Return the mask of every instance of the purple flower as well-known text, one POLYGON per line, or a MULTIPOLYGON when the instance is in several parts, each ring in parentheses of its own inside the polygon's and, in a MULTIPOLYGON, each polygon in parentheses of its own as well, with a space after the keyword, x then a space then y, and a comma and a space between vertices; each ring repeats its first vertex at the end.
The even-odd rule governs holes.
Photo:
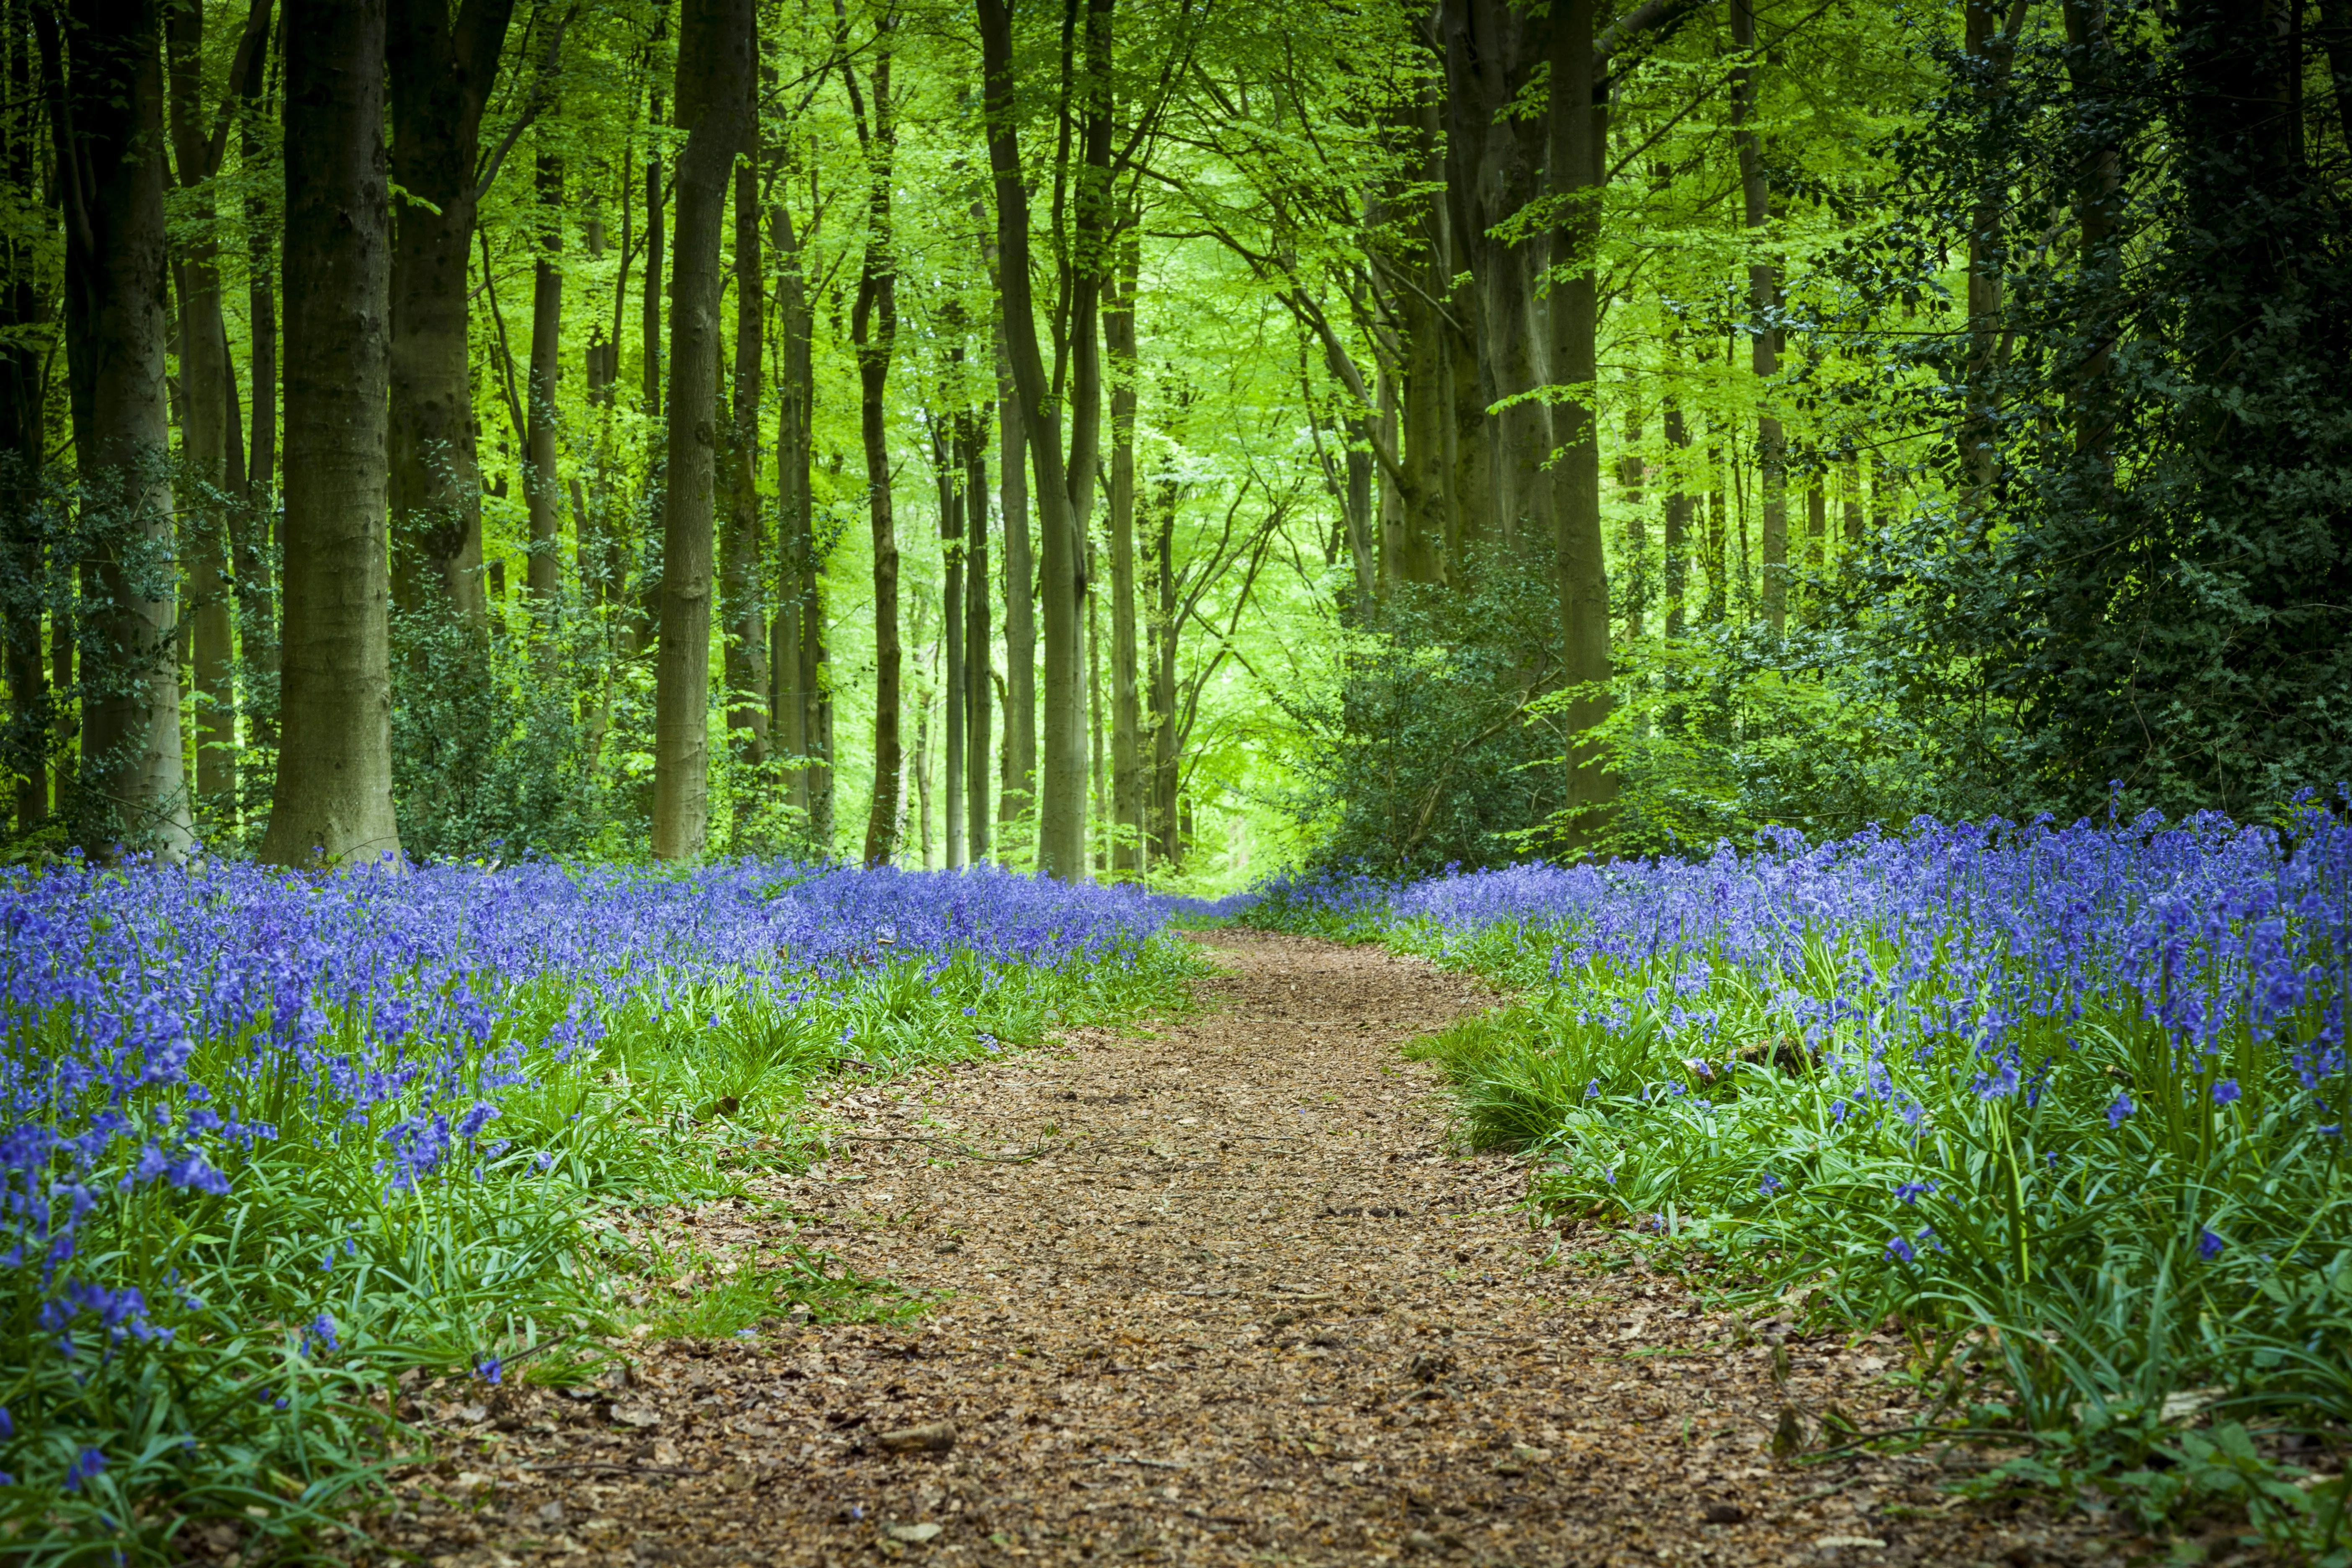
POLYGON ((1777 1175, 1768 1173, 1762 1175, 1759 1184, 1759 1194, 1766 1197, 1773 1195, 1782 1190, 1784 1184, 1777 1175))
POLYGON ((2224 1238, 2210 1229, 2200 1227, 2198 1247, 2200 1258, 2209 1261, 2216 1258, 2225 1249, 2226 1244, 2224 1238))
POLYGON ((1908 1264, 1916 1259, 1916 1252, 1910 1242, 1898 1234, 1889 1240, 1885 1247, 1885 1255, 1889 1259, 1908 1264))
POLYGON ((2111 1131, 2119 1128, 2123 1121, 2135 1113, 2136 1105, 2127 1094, 2119 1093, 2105 1111, 2105 1118, 2111 1131))
POLYGON ((1894 1194, 1906 1206, 1915 1206, 1921 1196, 1933 1195, 1940 1189, 1934 1181, 1918 1181, 1898 1184, 1894 1190, 1894 1194))
POLYGON ((502 1383, 502 1361, 497 1356, 479 1358, 475 1363, 473 1376, 493 1387, 502 1383))
POLYGON ((2235 1079, 2226 1079, 2216 1081, 2212 1087, 2212 1099, 2215 1106, 2226 1106, 2241 1100, 2241 1088, 2235 1079))

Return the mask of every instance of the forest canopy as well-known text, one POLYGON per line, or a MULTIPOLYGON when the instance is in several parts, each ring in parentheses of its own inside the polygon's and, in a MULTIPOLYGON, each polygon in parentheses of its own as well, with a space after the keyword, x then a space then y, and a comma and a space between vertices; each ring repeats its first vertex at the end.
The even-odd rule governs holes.
POLYGON ((1686 0, 1242 5, 1218 0, 0 0, 0 610, 11 859, 209 849, 275 861, 792 855, 1231 887, 1294 862, 1399 868, 1706 849, 1774 828, 1836 835, 1917 815, 2263 814, 2352 776, 2352 11, 2337 2, 1686 0))

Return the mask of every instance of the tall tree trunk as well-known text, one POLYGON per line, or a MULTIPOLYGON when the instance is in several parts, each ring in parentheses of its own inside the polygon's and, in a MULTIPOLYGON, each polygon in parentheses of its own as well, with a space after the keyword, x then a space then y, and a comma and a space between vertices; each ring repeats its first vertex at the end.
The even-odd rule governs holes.
MULTIPOLYGON (((646 418, 657 420, 661 415, 665 364, 662 303, 665 277, 665 185, 658 142, 649 140, 646 166, 646 271, 643 282, 641 316, 642 407, 646 418)), ((662 96, 656 86, 648 91, 648 128, 663 121, 662 96)), ((660 14, 663 24, 667 21, 667 9, 660 14)))
POLYGON ((811 476, 814 387, 811 335, 813 327, 798 237, 787 211, 779 204, 772 216, 772 237, 780 258, 777 281, 778 321, 782 344, 778 426, 778 499, 781 588, 771 658, 778 696, 771 729, 777 749, 801 764, 793 772, 789 803, 804 814, 813 840, 829 854, 833 833, 829 694, 824 690, 825 652, 817 541, 814 536, 811 476))
POLYGON ((745 110, 753 129, 734 174, 734 263, 737 305, 727 464, 728 520, 721 581, 729 736, 751 763, 764 763, 771 749, 769 712, 763 696, 770 683, 764 595, 761 592, 765 532, 755 478, 765 343, 766 299, 761 240, 760 157, 756 99, 745 110))
MULTIPOLYGON (((2085 292, 2090 302, 2079 327, 2085 351, 2070 384, 2077 455, 2098 466, 2103 489, 2112 483, 2109 452, 2113 415, 2108 404, 2115 300, 2121 291, 2120 259, 2116 244, 2122 186, 2113 46, 2107 33, 2105 0, 2066 0, 2063 7, 2071 93, 2076 106, 2074 122, 2090 132, 2091 140, 2079 160, 2075 198, 2079 237, 2078 262, 2084 276, 2100 283, 2085 292)), ((2341 0, 2324 0, 2322 16, 2341 13, 2341 0)), ((2352 110, 2352 97, 2347 97, 2339 68, 2338 103, 2352 110)), ((2331 61, 2336 59, 2342 47, 2330 33, 2331 61)), ((2352 112, 2347 112, 2347 150, 2352 150, 2352 112)))
POLYGON ((524 484, 530 532, 526 581, 527 590, 542 614, 551 609, 560 586, 561 558, 556 392, 560 374, 562 282, 563 166, 560 158, 543 152, 537 159, 535 183, 542 227, 534 270, 532 331, 527 386, 524 484))
POLYGON ((873 565, 876 679, 873 783, 863 858, 868 867, 888 864, 897 851, 903 756, 901 738, 902 661, 898 609, 898 557, 890 481, 886 391, 898 326, 891 189, 896 136, 886 19, 872 68, 873 107, 870 131, 852 66, 845 68, 868 173, 866 243, 851 322, 861 390, 861 432, 865 460, 873 565))
POLYGON ((93 856, 110 857, 119 846, 179 856, 194 841, 184 767, 174 629, 176 582, 165 361, 169 322, 164 215, 164 98, 160 0, 79 0, 68 9, 62 41, 54 11, 37 9, 56 116, 54 144, 66 221, 66 338, 84 530, 94 539, 83 578, 99 601, 82 649, 82 749, 76 837, 93 856))
MULTIPOLYGON (((2007 185, 1986 181, 1969 217, 1967 266, 1969 346, 1964 372, 1964 405, 1959 431, 1961 493, 1958 506, 1964 523, 1979 531, 1987 524, 1998 465, 1994 377, 2000 339, 1999 325, 2004 304, 2001 216, 2010 195, 2007 185)), ((2027 0, 2012 0, 2008 26, 2003 27, 1998 0, 1965 0, 1964 47, 1979 59, 1976 91, 1985 99, 1996 99, 2004 91, 2027 0)))
POLYGON ((404 610, 438 609, 477 631, 487 630, 488 609, 482 576, 480 480, 472 400, 468 267, 477 216, 478 157, 481 115, 495 77, 514 0, 463 0, 453 16, 447 0, 392 0, 387 37, 392 118, 391 177, 404 194, 395 218, 391 262, 390 488, 395 598, 404 610))
MULTIPOLYGON (((13 330, 0 335, 0 613, 5 656, 0 669, 12 699, 2 767, 17 774, 13 806, 18 833, 29 833, 45 822, 48 813, 47 763, 55 714, 44 668, 43 612, 50 567, 37 509, 46 453, 42 355, 28 331, 47 320, 36 247, 29 236, 0 237, 0 324, 13 330)), ((8 103, 0 109, 0 179, 26 203, 37 200, 34 163, 38 142, 26 0, 6 0, 0 16, 5 20, 8 103)))
POLYGON ((371 861, 400 851, 391 789, 386 516, 388 195, 383 129, 386 38, 385 0, 288 0, 286 24, 284 302, 286 317, 285 658, 280 752, 262 859, 284 866, 371 861))
MULTIPOLYGON (((230 529, 241 624, 239 633, 248 682, 249 741, 257 750, 276 747, 279 647, 270 534, 276 510, 278 403, 278 323, 270 204, 257 192, 247 196, 244 206, 247 270, 248 379, 250 401, 241 504, 231 513, 230 529)), ((249 174, 263 167, 271 71, 257 52, 244 80, 239 132, 240 166, 249 174)), ((270 30, 264 28, 259 48, 266 51, 270 30)))
POLYGON ((1595 95, 1594 0, 1556 0, 1550 38, 1549 180, 1564 216, 1554 238, 1553 257, 1561 268, 1551 286, 1552 363, 1555 381, 1580 390, 1554 407, 1553 426, 1559 442, 1554 505, 1558 591, 1562 626, 1563 681, 1575 690, 1564 717, 1568 736, 1565 807, 1571 847, 1588 847, 1602 828, 1617 784, 1597 745, 1586 737, 1608 715, 1612 668, 1609 595, 1601 519, 1597 401, 1598 289, 1595 276, 1605 154, 1604 108, 1595 95))
MULTIPOLYGON (((235 820, 236 779, 234 615, 228 528, 233 507, 231 438, 238 395, 223 318, 212 187, 223 143, 214 138, 203 101, 203 7, 173 5, 167 19, 171 142, 180 186, 189 194, 197 232, 176 268, 180 311, 182 468, 185 488, 181 521, 188 582, 184 616, 193 656, 197 794, 211 806, 235 820)), ((228 93, 236 98, 268 25, 268 0, 253 6, 231 73, 228 93)), ((236 471, 242 476, 242 454, 236 454, 236 471)))
POLYGON ((1181 868, 1182 846, 1177 810, 1180 778, 1179 736, 1176 716, 1180 606, 1173 554, 1178 489, 1172 480, 1161 480, 1152 511, 1154 527, 1152 555, 1157 606, 1150 626, 1152 649, 1150 698, 1152 757, 1149 815, 1150 864, 1173 871, 1181 868))
POLYGON ((1543 470, 1554 446, 1551 413, 1539 399, 1522 397, 1548 380, 1534 287, 1546 261, 1540 239, 1507 240, 1494 232, 1536 195, 1545 133, 1541 120, 1508 111, 1532 78, 1541 51, 1544 29, 1508 0, 1445 0, 1440 16, 1447 85, 1448 188, 1464 218, 1456 228, 1474 282, 1475 350, 1481 410, 1515 397, 1521 400, 1486 418, 1485 515, 1465 517, 1465 545, 1475 550, 1481 542, 1541 558, 1555 552, 1554 482, 1543 470))
POLYGON ((1138 405, 1136 302, 1139 258, 1130 236, 1116 280, 1116 293, 1104 315, 1105 335, 1110 358, 1112 458, 1108 503, 1112 642, 1112 869, 1128 875, 1142 870, 1143 788, 1136 611, 1134 429, 1138 405))
POLYGON ((753 0, 684 0, 674 98, 678 122, 688 133, 675 176, 677 204, 664 503, 664 542, 656 691, 653 851, 660 859, 690 859, 704 852, 708 825, 709 663, 722 237, 732 165, 749 133, 755 47, 753 0))
POLYGON ((1000 355, 999 416, 1000 508, 1004 541, 1006 674, 1002 821, 1007 826, 1033 820, 1036 787, 1034 561, 1029 515, 1028 432, 1012 375, 1000 314, 998 335, 1000 355))
POLYGON ((1687 571, 1692 510, 1686 469, 1690 438, 1680 402, 1671 397, 1664 402, 1662 416, 1665 437, 1672 451, 1672 479, 1664 505, 1664 635, 1670 639, 1679 639, 1685 634, 1687 571))
POLYGON ((969 730, 965 754, 969 858, 974 864, 989 858, 992 848, 989 810, 992 656, 990 608, 989 539, 984 410, 967 408, 957 415, 959 447, 964 461, 969 550, 965 636, 965 715, 969 730))
POLYGON ((1751 368, 1758 383, 1757 447, 1762 492, 1762 596, 1765 619, 1776 634, 1785 628, 1789 580, 1784 430, 1780 417, 1770 411, 1771 380, 1778 375, 1780 332, 1774 322, 1780 304, 1777 270, 1762 248, 1770 217, 1769 184, 1754 124, 1759 110, 1754 0, 1730 0, 1731 39, 1743 57, 1732 74, 1732 120, 1742 188, 1745 224, 1757 248, 1748 264, 1751 368))
MULTIPOLYGON (((960 443, 961 422, 958 415, 943 434, 935 424, 931 436, 938 483, 943 561, 942 637, 944 647, 943 716, 945 865, 955 869, 965 864, 966 833, 963 788, 965 729, 961 717, 964 690, 965 507, 962 455, 960 443)), ((961 324, 950 312, 950 331, 959 333, 950 356, 957 370, 950 384, 959 381, 963 351, 960 340, 961 324)))
POLYGON ((1624 447, 1618 461, 1618 480, 1624 507, 1624 535, 1626 634, 1630 641, 1639 641, 1645 634, 1645 620, 1650 583, 1647 568, 1647 533, 1643 505, 1646 466, 1638 450, 1643 434, 1639 409, 1630 405, 1625 414, 1624 447))

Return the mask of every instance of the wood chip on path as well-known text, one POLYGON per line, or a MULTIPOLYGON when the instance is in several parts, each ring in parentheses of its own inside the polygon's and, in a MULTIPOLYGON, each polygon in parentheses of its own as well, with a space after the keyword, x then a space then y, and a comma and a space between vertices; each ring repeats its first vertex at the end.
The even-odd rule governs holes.
POLYGON ((1360 1563, 1402 1557, 1494 1564, 2042 1563, 2101 1561, 2118 1548, 2084 1518, 1953 1503, 1934 1458, 1858 1456, 1786 1466, 1770 1455, 1784 1408, 1811 1434, 1832 1410, 1866 1428, 1899 1427, 1916 1414, 1884 1374, 1904 1353, 1886 1337, 1790 1341, 1787 1384, 1774 1382, 1771 1353, 1596 1229, 1569 1237, 1531 1228, 1520 1165, 1453 1152, 1443 1086, 1398 1047, 1494 999, 1460 977, 1376 949, 1227 929, 1201 937, 1224 967, 1191 1017, 1154 1028, 1070 1031, 1046 1049, 878 1088, 845 1085, 843 1111, 925 1140, 851 1142, 814 1177, 780 1181, 775 1194, 810 1218, 796 1234, 726 1205, 680 1221, 701 1237, 756 1249, 798 1239, 939 1300, 905 1324, 807 1327, 727 1343, 648 1342, 632 1349, 628 1385, 587 1398, 510 1389, 488 1426, 438 1427, 442 1461, 403 1477, 386 1542, 437 1568, 509 1568, 527 1561, 604 1564, 859 1563, 880 1556, 963 1563, 1360 1563), (954 1152, 1042 1149, 1030 1163, 980 1162, 954 1152))

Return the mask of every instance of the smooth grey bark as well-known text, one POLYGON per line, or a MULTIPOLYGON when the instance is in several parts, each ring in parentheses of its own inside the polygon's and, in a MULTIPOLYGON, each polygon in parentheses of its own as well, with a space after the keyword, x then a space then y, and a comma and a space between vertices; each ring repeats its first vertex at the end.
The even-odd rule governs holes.
MULTIPOLYGON (((962 710, 965 687, 964 662, 965 529, 961 454, 953 435, 943 437, 935 429, 932 437, 937 473, 943 560, 942 632, 944 673, 942 733, 944 805, 944 864, 953 869, 965 864, 966 838, 963 781, 965 731, 962 710)), ((961 347, 950 352, 960 360, 961 347)))
POLYGON ((165 356, 170 324, 164 214, 164 99, 161 8, 156 0, 78 0, 60 19, 46 6, 35 9, 53 100, 57 176, 66 227, 65 334, 83 525, 93 552, 83 563, 82 730, 75 837, 93 857, 110 858, 121 847, 180 857, 194 841, 184 771, 175 637, 176 579, 165 356))
POLYGON ((1664 503, 1663 552, 1664 614, 1664 635, 1672 640, 1685 635, 1686 617, 1685 603, 1692 503, 1685 471, 1686 460, 1681 456, 1690 447, 1690 438, 1681 405, 1669 397, 1662 407, 1662 421, 1667 443, 1674 451, 1672 481, 1664 503))
POLYGON ((388 624, 390 586, 386 555, 389 216, 383 132, 386 0, 289 0, 286 12, 284 303, 286 399, 282 731, 271 813, 260 858, 281 866, 366 862, 400 853, 391 786, 388 624))
POLYGON ((722 235, 732 165, 749 133, 755 51, 752 0, 687 0, 683 11, 674 96, 677 122, 688 133, 676 173, 676 227, 671 300, 663 558, 656 688, 653 853, 664 860, 698 858, 706 847, 709 811, 709 645, 712 593, 722 235))
MULTIPOLYGON (((244 430, 247 445, 238 505, 229 518, 244 663, 258 697, 267 692, 269 700, 255 702, 247 737, 257 748, 274 748, 277 738, 275 690, 279 678, 279 645, 270 533, 275 520, 278 424, 278 303, 274 279, 276 269, 268 203, 257 193, 247 196, 244 211, 247 245, 249 415, 244 430)), ((241 165, 249 171, 264 163, 263 135, 275 69, 264 69, 270 31, 266 27, 244 79, 238 115, 241 165)))
POLYGON ((391 261, 389 476, 395 596, 404 611, 437 610, 480 632, 488 626, 480 527, 480 480, 472 397, 469 261, 477 219, 479 130, 515 0, 463 0, 453 14, 447 0, 392 0, 386 37, 392 114, 391 178, 404 192, 395 215, 391 261))

